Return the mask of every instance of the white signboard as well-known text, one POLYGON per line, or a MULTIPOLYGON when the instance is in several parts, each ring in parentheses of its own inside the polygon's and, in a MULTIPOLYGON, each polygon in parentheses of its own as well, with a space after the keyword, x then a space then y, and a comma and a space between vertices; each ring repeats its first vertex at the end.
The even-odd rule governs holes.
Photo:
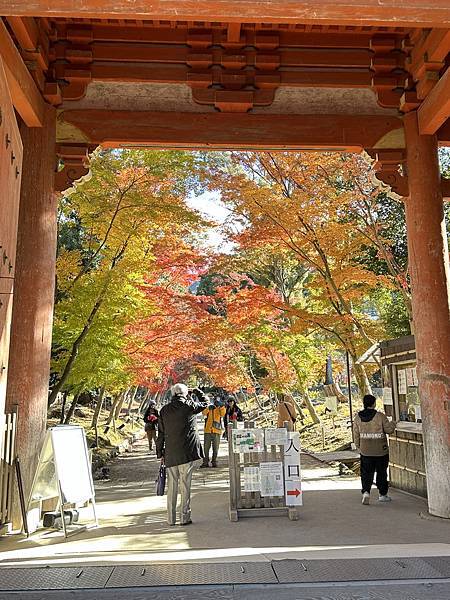
POLYGON ((238 453, 260 452, 264 451, 264 434, 263 430, 257 429, 244 429, 238 430, 234 429, 232 432, 232 438, 233 452, 238 453))
POLYGON ((285 486, 285 500, 287 506, 300 506, 303 504, 302 499, 301 477, 300 460, 300 437, 298 432, 289 432, 289 439, 284 450, 284 464, 285 486))
POLYGON ((275 445, 284 445, 287 441, 288 437, 287 434, 288 432, 286 428, 275 428, 273 429, 265 429, 265 442, 266 446, 275 445))
POLYGON ((52 441, 54 458, 56 470, 64 502, 73 503, 83 503, 95 496, 90 464, 84 431, 81 427, 73 426, 50 427, 50 433, 52 441))
POLYGON ((337 396, 330 396, 325 398, 325 408, 333 414, 337 414, 338 404, 337 396))
POLYGON ((246 492, 260 492, 260 471, 259 467, 244 467, 244 473, 243 490, 246 492))
MULTIPOLYGON (((67 504, 82 505, 89 501, 91 502, 95 526, 98 523, 95 511, 95 494, 85 433, 81 426, 59 425, 49 429, 46 434, 40 455, 28 501, 27 514, 34 514, 36 501, 59 496, 59 507, 60 513, 67 504)), ((72 533, 86 529, 86 525, 78 524, 72 533)), ((69 535, 65 520, 63 520, 63 527, 65 538, 69 535)), ((32 528, 34 532, 38 523, 38 518, 32 528)))
POLYGON ((386 405, 392 405, 393 403, 392 389, 389 387, 384 387, 383 390, 383 404, 386 405))
POLYGON ((422 421, 421 406, 422 405, 414 405, 415 417, 416 421, 418 422, 422 421))
POLYGON ((399 394, 406 394, 407 392, 406 370, 402 369, 397 371, 398 386, 398 390, 399 394))
POLYGON ((284 496, 283 467, 283 462, 266 462, 260 464, 261 497, 274 496, 284 496))

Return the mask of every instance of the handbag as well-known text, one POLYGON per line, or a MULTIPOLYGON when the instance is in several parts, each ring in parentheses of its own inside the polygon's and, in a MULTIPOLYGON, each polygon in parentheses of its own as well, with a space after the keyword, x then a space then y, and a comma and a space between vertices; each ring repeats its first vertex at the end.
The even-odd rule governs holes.
POLYGON ((158 475, 156 481, 155 480, 156 486, 156 495, 159 496, 164 496, 165 494, 166 476, 166 466, 162 464, 161 464, 159 468, 158 475))

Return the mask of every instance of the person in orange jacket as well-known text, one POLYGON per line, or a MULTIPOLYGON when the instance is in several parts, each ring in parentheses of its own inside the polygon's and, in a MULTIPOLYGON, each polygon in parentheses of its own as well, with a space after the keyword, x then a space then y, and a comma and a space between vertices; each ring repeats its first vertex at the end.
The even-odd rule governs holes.
POLYGON ((212 448, 212 454, 211 467, 217 467, 217 459, 220 443, 221 436, 224 430, 223 419, 226 413, 226 408, 223 401, 218 396, 203 412, 206 418, 205 420, 204 433, 204 452, 205 456, 203 460, 202 468, 206 468, 209 467, 209 457, 211 446, 212 448))

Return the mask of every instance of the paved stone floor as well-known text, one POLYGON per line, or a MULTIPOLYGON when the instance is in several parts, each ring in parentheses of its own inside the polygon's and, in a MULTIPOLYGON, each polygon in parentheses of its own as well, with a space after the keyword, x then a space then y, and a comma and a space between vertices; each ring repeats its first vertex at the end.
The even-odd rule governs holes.
MULTIPOLYGON (((267 562, 285 559, 322 559, 450 556, 450 522, 427 516, 425 500, 392 490, 393 503, 377 504, 375 494, 370 507, 360 505, 359 480, 352 476, 339 476, 339 469, 302 454, 304 505, 300 510, 300 521, 292 522, 285 517, 251 518, 232 523, 228 520, 228 474, 225 443, 221 446, 220 468, 197 470, 193 485, 193 525, 189 527, 168 527, 165 520, 165 499, 154 496, 154 482, 159 462, 142 441, 136 444, 132 453, 122 455, 111 465, 110 480, 97 482, 96 489, 100 526, 65 540, 59 532, 34 534, 29 540, 14 535, 0 540, 0 581, 2 567, 110 565, 148 565, 162 563, 181 563, 267 562)), ((205 599, 212 598, 262 600, 276 597, 280 600, 301 599, 343 600, 408 599, 450 599, 450 580, 430 581, 425 583, 391 582, 386 585, 353 583, 336 586, 302 584, 269 586, 238 586, 149 588, 110 590, 82 590, 35 592, 0 592, 0 598, 47 599, 112 599, 205 599)))
POLYGON ((413 582, 400 584, 396 583, 353 585, 343 584, 338 586, 334 585, 302 586, 230 586, 214 587, 204 586, 200 587, 194 586, 178 588, 156 588, 108 590, 79 590, 44 592, 18 592, 0 593, 0 600, 140 600, 275 600, 343 600, 450 600, 450 580, 445 582, 421 583, 413 582))

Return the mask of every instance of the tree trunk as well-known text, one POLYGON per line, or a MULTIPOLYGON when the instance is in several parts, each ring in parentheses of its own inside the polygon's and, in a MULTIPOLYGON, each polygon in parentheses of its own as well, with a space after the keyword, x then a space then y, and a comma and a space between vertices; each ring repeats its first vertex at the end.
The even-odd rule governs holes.
POLYGON ((93 428, 97 427, 100 414, 103 403, 104 393, 105 395, 105 387, 103 386, 100 390, 99 395, 96 402, 93 418, 92 419, 91 428, 93 428))
POLYGON ((110 425, 114 417, 115 410, 117 405, 121 398, 122 394, 123 393, 118 393, 113 399, 112 404, 109 410, 109 412, 105 425, 110 425))
POLYGON ((126 399, 127 395, 130 391, 131 388, 127 388, 122 394, 120 400, 117 405, 114 412, 114 419, 118 419, 124 403, 126 399))
POLYGON ((131 392, 129 396, 128 409, 128 415, 131 412, 133 403, 137 395, 139 388, 139 386, 135 386, 133 391, 131 392))
MULTIPOLYGON (((320 419, 315 409, 308 396, 307 391, 303 391, 303 399, 314 424, 320 424, 320 419)), ((297 376, 297 382, 298 380, 300 391, 303 387, 301 380, 298 368, 294 361, 288 354, 287 356, 297 376)))
POLYGON ((255 390, 254 396, 255 400, 256 403, 261 412, 261 413, 264 418, 266 422, 266 424, 269 424, 269 422, 266 411, 263 408, 259 400, 259 397, 255 390))
POLYGON ((313 423, 316 424, 320 424, 320 419, 313 404, 311 402, 309 398, 307 393, 304 393, 303 398, 303 399, 312 419, 313 423))
POLYGON ((292 394, 289 394, 297 410, 297 412, 301 422, 303 423, 305 416, 302 408, 299 402, 294 398, 292 394))
POLYGON ((361 396, 372 393, 371 387, 363 364, 356 364, 356 357, 352 356, 353 367, 353 371, 358 385, 361 396))
POLYGON ((69 424, 71 419, 73 415, 79 398, 81 394, 81 392, 76 394, 75 395, 69 409, 66 415, 64 422, 65 424, 69 424))
POLYGON ((115 396, 105 425, 109 425, 113 420, 115 423, 117 408, 119 405, 121 409, 125 397, 126 391, 126 390, 122 392, 121 392, 115 396))
POLYGON ((344 395, 340 387, 339 383, 335 382, 333 382, 332 386, 334 395, 336 396, 339 402, 343 403, 348 402, 348 397, 344 395))
POLYGON ((65 414, 65 410, 67 399, 68 392, 64 392, 62 400, 61 408, 60 423, 61 424, 65 423, 64 422, 65 414))

